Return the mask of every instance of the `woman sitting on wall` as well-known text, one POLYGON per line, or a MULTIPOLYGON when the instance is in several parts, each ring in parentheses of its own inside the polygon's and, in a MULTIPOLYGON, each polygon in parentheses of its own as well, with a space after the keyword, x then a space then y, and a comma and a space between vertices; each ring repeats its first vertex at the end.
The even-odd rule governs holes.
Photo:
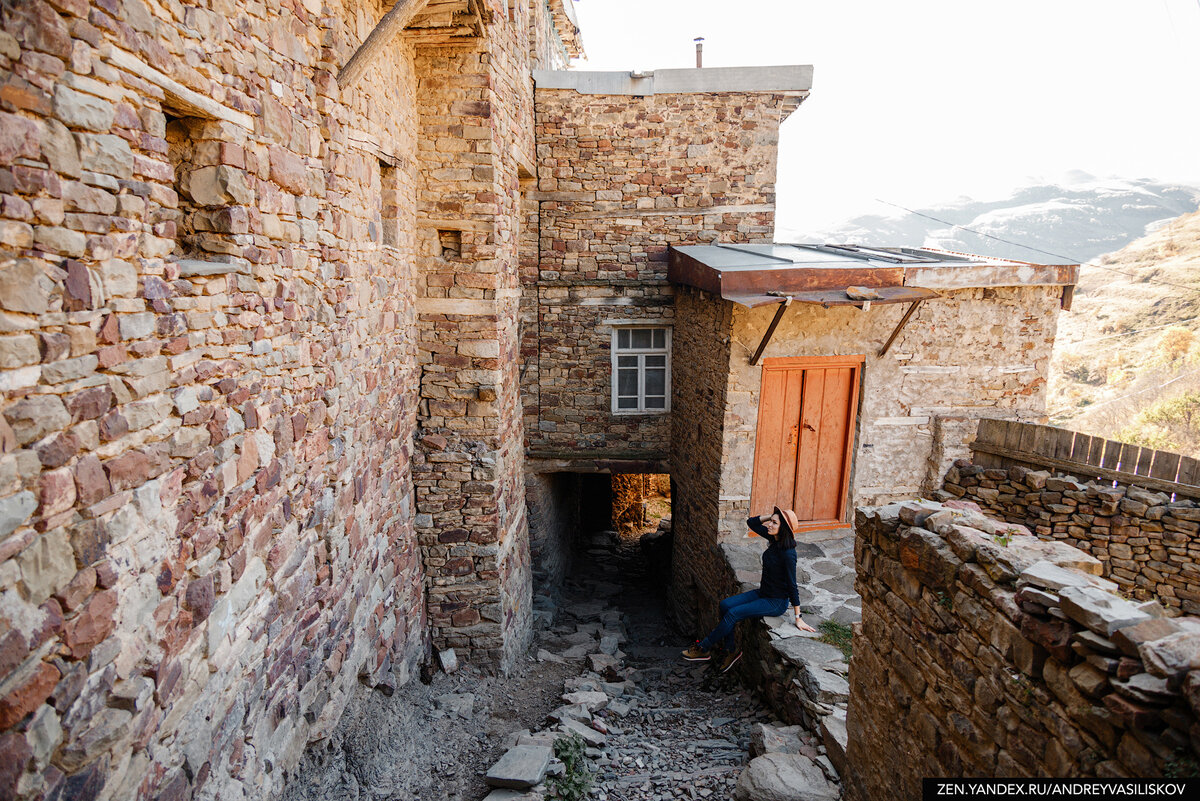
POLYGON ((741 650, 737 649, 734 634, 735 625, 739 620, 783 615, 790 603, 794 610, 796 626, 803 631, 815 631, 801 617, 796 579, 797 561, 794 532, 798 519, 792 510, 781 510, 775 506, 772 516, 748 518, 747 525, 752 531, 767 539, 770 544, 762 555, 762 574, 759 588, 724 599, 719 603, 720 623, 705 638, 683 652, 683 659, 690 661, 710 661, 713 646, 721 644, 727 654, 721 665, 721 673, 728 671, 741 657, 741 650))

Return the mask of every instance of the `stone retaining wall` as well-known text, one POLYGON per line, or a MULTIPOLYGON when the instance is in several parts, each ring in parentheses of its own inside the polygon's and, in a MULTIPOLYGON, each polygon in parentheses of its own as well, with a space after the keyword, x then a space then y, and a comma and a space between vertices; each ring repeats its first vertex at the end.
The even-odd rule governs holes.
POLYGON ((947 495, 971 500, 996 517, 1028 527, 1040 538, 1062 541, 1091 554, 1103 564, 1103 575, 1117 583, 1122 591, 1141 599, 1156 598, 1176 612, 1200 614, 1200 543, 1195 536, 1200 529, 1200 504, 1186 500, 1171 502, 1169 495, 1134 486, 1112 486, 1111 482, 1087 481, 1018 466, 1006 468, 985 468, 960 460, 946 473, 943 489, 947 495))
POLYGON ((1196 769, 1200 671, 1191 668, 1200 652, 1200 619, 1162 617, 1157 602, 1135 603, 1116 594, 1117 586, 1100 577, 1100 561, 1061 542, 1045 542, 954 502, 945 505, 928 502, 860 509, 856 516, 857 587, 863 600, 862 632, 855 637, 850 677, 848 772, 843 776, 847 799, 919 798, 921 777, 1001 776, 1144 777, 1196 769))

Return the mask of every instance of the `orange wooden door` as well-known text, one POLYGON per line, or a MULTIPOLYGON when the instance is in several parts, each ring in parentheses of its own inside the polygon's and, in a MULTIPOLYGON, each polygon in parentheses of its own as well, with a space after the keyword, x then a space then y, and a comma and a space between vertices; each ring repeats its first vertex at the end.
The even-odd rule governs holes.
POLYGON ((751 498, 752 513, 762 513, 774 506, 793 509, 805 529, 844 526, 858 396, 859 374, 863 356, 811 358, 785 358, 764 360, 756 439, 754 470, 751 498))

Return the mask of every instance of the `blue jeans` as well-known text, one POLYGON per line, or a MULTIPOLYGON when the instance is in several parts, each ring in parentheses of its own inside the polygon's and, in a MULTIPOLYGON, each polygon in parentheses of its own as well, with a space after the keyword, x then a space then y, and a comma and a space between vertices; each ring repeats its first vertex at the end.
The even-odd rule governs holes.
POLYGON ((699 647, 710 651, 715 644, 720 643, 730 652, 736 645, 734 634, 734 627, 739 620, 782 615, 789 607, 789 600, 785 598, 766 598, 761 596, 757 589, 721 600, 719 605, 720 621, 716 628, 700 641, 699 647))

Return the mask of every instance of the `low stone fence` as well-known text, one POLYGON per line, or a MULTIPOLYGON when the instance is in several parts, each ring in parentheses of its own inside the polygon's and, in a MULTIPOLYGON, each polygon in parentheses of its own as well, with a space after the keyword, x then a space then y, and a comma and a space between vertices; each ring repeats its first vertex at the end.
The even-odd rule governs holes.
MULTIPOLYGON (((1044 541, 981 514, 972 504, 956 501, 943 504, 928 502, 860 509, 856 516, 857 587, 862 599, 862 631, 855 639, 850 674, 848 770, 842 775, 847 800, 920 798, 922 777, 1141 777, 1190 774, 1196 770, 1200 669, 1200 619, 1162 617, 1157 602, 1136 603, 1119 596, 1117 585, 1102 578, 1099 560, 1060 541, 1044 541)), ((1121 496, 1105 500, 1119 508, 1121 496)))
POLYGON ((1179 612, 1200 614, 1200 538, 1200 506, 1192 500, 1171 501, 1169 495, 1134 486, 1112 486, 1112 482, 1083 482, 1071 477, 1020 467, 986 468, 960 460, 946 473, 943 488, 946 497, 955 496, 975 502, 986 511, 1009 522, 1025 525, 1041 538, 1059 540, 1094 555, 1104 567, 1104 575, 1118 584, 1121 590, 1142 599, 1156 598, 1179 612))

